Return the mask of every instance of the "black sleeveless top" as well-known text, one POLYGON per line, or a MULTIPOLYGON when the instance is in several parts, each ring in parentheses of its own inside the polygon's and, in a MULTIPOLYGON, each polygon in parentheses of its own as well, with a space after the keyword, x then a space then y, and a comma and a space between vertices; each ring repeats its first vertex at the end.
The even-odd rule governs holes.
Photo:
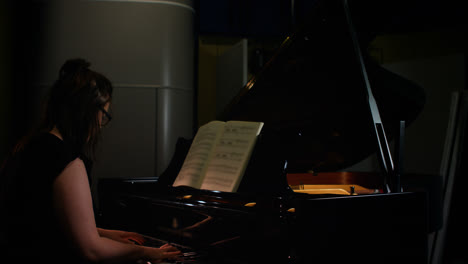
POLYGON ((11 156, 6 162, 0 172, 0 209, 2 213, 0 229, 0 251, 4 251, 7 256, 16 263, 44 261, 43 263, 81 263, 82 261, 76 256, 76 252, 72 249, 69 241, 62 231, 54 211, 53 194, 53 182, 69 163, 77 158, 79 154, 57 137, 49 133, 41 133, 30 140, 22 149, 11 156))

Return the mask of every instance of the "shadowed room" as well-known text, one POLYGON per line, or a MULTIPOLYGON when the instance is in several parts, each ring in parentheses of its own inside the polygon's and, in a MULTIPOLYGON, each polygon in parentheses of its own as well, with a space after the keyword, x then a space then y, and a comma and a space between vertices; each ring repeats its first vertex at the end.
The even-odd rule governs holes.
MULTIPOLYGON (((446 264, 468 263, 468 244, 463 240, 468 235, 465 200, 467 143, 465 139, 468 110, 467 81, 468 11, 459 1, 279 0, 107 0, 73 1, 43 0, 11 1, 0 2, 0 163, 2 167, 2 211, 10 213, 9 201, 11 165, 22 145, 39 132, 59 135, 63 142, 68 142, 64 129, 51 126, 45 131, 42 126, 53 97, 52 87, 59 86, 66 60, 81 58, 90 63, 83 67, 95 74, 88 85, 101 88, 100 76, 112 83, 105 102, 96 107, 98 129, 92 162, 78 155, 86 167, 93 218, 96 230, 123 230, 122 239, 130 245, 126 257, 87 254, 86 246, 77 251, 90 263, 97 261, 166 261, 172 263, 311 263, 336 263, 348 258, 368 259, 370 263, 398 263, 406 259, 415 263, 446 264), (169 257, 147 257, 137 249, 156 247, 169 257)), ((9 235, 1 235, 0 246, 8 250, 9 235)), ((10 220, 0 221, 5 230, 10 220)), ((78 238, 73 248, 82 248, 78 238)), ((87 140, 94 139, 89 128, 87 140)))

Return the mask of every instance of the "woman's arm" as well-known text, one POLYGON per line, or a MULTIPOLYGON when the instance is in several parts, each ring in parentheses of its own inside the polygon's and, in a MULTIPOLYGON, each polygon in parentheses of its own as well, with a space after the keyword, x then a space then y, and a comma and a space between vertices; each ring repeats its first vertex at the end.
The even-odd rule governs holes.
POLYGON ((91 194, 89 186, 88 179, 83 161, 77 158, 69 164, 54 182, 53 187, 55 208, 61 224, 65 233, 80 255, 86 259, 93 262, 125 262, 141 260, 160 260, 166 258, 173 258, 180 254, 175 248, 154 248, 138 246, 133 244, 128 244, 119 242, 100 236, 95 222, 91 194))

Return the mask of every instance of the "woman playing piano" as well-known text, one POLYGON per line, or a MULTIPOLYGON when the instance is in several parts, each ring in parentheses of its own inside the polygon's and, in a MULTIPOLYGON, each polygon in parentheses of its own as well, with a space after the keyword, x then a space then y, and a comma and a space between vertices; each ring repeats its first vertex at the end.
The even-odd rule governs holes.
POLYGON ((59 72, 59 77, 52 87, 46 107, 44 116, 38 131, 18 144, 12 154, 3 165, 1 171, 0 208, 1 212, 0 227, 0 248, 6 252, 1 256, 6 260, 10 259, 16 263, 28 262, 59 263, 111 262, 130 263, 140 261, 160 261, 164 259, 177 257, 180 253, 177 249, 169 245, 156 248, 140 246, 143 239, 140 234, 96 228, 89 179, 89 174, 101 128, 110 121, 111 116, 108 112, 112 95, 112 85, 106 77, 89 69, 90 64, 82 59, 67 60, 59 72))

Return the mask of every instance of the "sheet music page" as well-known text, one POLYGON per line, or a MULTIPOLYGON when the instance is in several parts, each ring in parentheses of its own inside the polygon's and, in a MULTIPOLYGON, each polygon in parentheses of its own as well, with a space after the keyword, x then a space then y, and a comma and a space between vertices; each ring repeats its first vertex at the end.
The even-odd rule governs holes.
POLYGON ((207 168, 205 177, 201 186, 202 189, 232 192, 236 191, 245 170, 257 137, 261 130, 263 123, 258 122, 228 121, 224 128, 224 132, 213 150, 213 154, 207 168))
POLYGON ((206 168, 209 159, 216 142, 219 138, 225 124, 224 122, 218 121, 213 121, 200 127, 194 139, 180 171, 176 179, 173 184, 173 186, 178 186, 182 185, 189 186, 196 188, 200 188, 206 168))

